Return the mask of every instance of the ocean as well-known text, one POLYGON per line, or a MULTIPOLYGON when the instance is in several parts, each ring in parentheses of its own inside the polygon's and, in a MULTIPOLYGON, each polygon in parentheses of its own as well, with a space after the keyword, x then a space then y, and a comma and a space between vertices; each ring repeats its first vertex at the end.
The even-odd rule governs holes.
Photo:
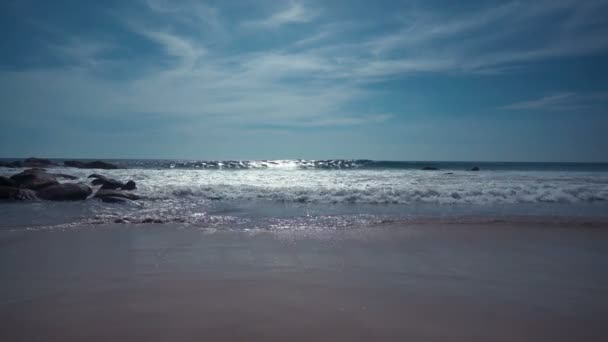
MULTIPOLYGON (((85 177, 96 172, 122 181, 135 180, 141 200, 125 204, 104 203, 95 199, 78 202, 8 202, 0 204, 1 229, 47 229, 121 222, 144 222, 171 223, 181 226, 212 230, 230 230, 341 229, 398 222, 528 221, 574 221, 583 223, 608 221, 608 163, 448 162, 411 162, 356 160, 273 160, 239 161, 133 160, 109 160, 123 168, 115 170, 92 170, 58 167, 52 171, 78 176, 74 182, 90 181, 85 177), (480 171, 469 171, 476 166, 480 171)), ((23 169, 0 168, 0 175, 11 175, 23 169)))

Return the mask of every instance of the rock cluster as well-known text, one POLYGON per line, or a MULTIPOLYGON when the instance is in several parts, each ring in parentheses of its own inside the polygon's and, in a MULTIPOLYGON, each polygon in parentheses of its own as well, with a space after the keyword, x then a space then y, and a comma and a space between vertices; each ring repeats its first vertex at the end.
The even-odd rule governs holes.
POLYGON ((62 174, 56 174, 50 173, 41 168, 32 168, 13 175, 9 178, 0 176, 0 199, 5 200, 36 200, 69 201, 84 200, 92 197, 97 198, 105 202, 110 202, 115 203, 136 200, 141 198, 137 195, 124 190, 136 190, 136 184, 132 180, 125 183, 96 174, 90 176, 89 178, 95 178, 91 185, 101 185, 97 192, 94 192, 93 188, 87 184, 82 182, 76 183, 60 183, 56 178, 61 178, 73 180, 78 179, 78 177, 62 174))
POLYGON ((64 166, 85 169, 118 169, 119 167, 113 164, 101 161, 84 162, 72 160, 70 161, 66 161, 64 162, 64 166))
MULTIPOLYGON (((0 162, 0 167, 18 168, 22 167, 37 168, 42 168, 55 167, 60 165, 47 159, 44 159, 31 157, 23 160, 22 162, 18 160, 9 162, 0 162)), ((85 162, 73 160, 64 161, 63 165, 68 167, 72 167, 84 169, 118 169, 118 166, 107 162, 101 161, 91 161, 85 162)))

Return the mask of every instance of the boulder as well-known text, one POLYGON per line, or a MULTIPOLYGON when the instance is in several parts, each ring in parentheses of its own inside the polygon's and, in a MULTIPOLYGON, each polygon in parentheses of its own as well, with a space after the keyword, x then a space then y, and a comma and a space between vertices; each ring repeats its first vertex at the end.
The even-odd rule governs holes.
POLYGON ((16 187, 16 185, 14 181, 9 178, 2 176, 0 176, 0 186, 15 187, 16 187))
POLYGON ((425 166, 427 167, 423 167, 422 170, 439 170, 439 169, 435 167, 425 166))
POLYGON ((78 161, 64 161, 64 166, 71 167, 79 168, 83 168, 84 164, 82 162, 78 161))
POLYGON ((23 167, 21 161, 13 161, 11 162, 0 162, 0 167, 15 168, 23 167))
POLYGON ((48 173, 42 169, 35 169, 29 169, 22 172, 14 175, 10 178, 17 186, 21 188, 25 188, 33 190, 38 190, 44 188, 48 186, 59 184, 54 175, 48 173))
POLYGON ((470 171, 480 171, 480 168, 476 166, 472 168, 471 167, 470 171))
POLYGON ((22 189, 14 187, 4 186, 0 186, 0 199, 11 200, 36 200, 38 199, 35 192, 31 190, 27 189, 22 189))
POLYGON ((131 180, 126 183, 126 184, 121 187, 122 190, 135 190, 136 188, 136 183, 132 180, 131 180))
POLYGON ((101 189, 117 189, 123 187, 125 184, 115 179, 111 179, 101 175, 97 174, 93 174, 88 177, 89 178, 96 178, 90 183, 93 185, 102 185, 101 189))
POLYGON ((120 197, 110 196, 106 196, 108 197, 102 197, 101 200, 106 203, 125 203, 130 202, 130 200, 126 198, 120 197))
POLYGON ((77 180, 79 177, 74 176, 65 174, 57 173, 51 173, 51 175, 56 176, 54 177, 61 178, 71 180, 77 180))
POLYGON ((102 199, 106 197, 112 197, 125 198, 131 200, 137 200, 140 198, 138 195, 131 193, 118 190, 108 189, 100 189, 95 195, 94 197, 102 199))
POLYGON ((47 159, 43 159, 31 157, 24 160, 22 164, 25 167, 40 167, 55 166, 56 164, 47 159))
POLYGON ((92 189, 88 185, 81 183, 65 183, 48 186, 37 192, 38 197, 46 200, 59 201, 65 201, 84 200, 92 193, 92 189))
POLYGON ((118 166, 117 166, 113 164, 101 161, 86 162, 74 161, 65 161, 64 164, 65 166, 72 167, 87 169, 118 169, 118 166))

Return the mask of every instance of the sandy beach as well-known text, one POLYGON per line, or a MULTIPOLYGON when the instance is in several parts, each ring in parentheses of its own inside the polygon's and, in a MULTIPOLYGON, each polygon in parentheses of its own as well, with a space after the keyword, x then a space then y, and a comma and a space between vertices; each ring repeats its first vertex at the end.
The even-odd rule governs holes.
POLYGON ((216 232, 182 229, 168 225, 122 225, 55 231, 2 231, 0 237, 0 341, 191 341, 212 340, 235 341, 372 341, 384 340, 447 341, 601 341, 608 333, 605 322, 608 306, 608 232, 602 227, 491 224, 416 224, 407 226, 387 226, 328 231, 308 230, 277 232, 216 232))

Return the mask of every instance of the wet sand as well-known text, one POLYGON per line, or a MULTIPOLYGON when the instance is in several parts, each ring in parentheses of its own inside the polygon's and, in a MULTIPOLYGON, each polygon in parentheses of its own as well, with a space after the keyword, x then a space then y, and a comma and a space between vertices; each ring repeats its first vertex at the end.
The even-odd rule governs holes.
POLYGON ((156 225, 135 226, 121 225, 62 231, 0 231, 0 341, 286 341, 396 341, 603 341, 608 334, 608 227, 489 224, 416 224, 407 226, 372 227, 327 232, 312 230, 265 233, 208 232, 156 225))

